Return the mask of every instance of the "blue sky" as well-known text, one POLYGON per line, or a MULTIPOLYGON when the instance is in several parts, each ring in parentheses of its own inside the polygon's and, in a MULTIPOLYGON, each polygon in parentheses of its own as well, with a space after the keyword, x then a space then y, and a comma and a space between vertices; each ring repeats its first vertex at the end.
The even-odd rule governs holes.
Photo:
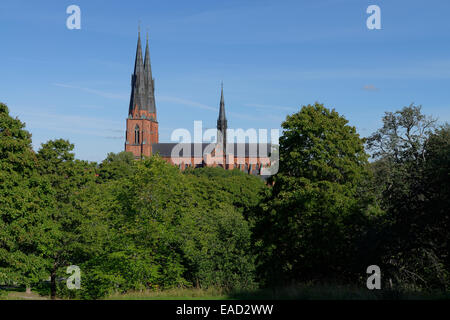
POLYGON ((214 1, 126 1, 71 0, 39 1, 1 0, 0 5, 0 101, 7 103, 13 116, 18 116, 32 134, 35 149, 48 139, 65 138, 74 143, 77 158, 101 162, 108 152, 121 152, 124 147, 124 134, 130 94, 130 79, 133 68, 139 19, 144 34, 148 27, 161 142, 169 142, 171 132, 178 127, 193 130, 193 120, 203 120, 203 128, 214 128, 217 120, 220 94, 220 83, 223 79, 228 126, 234 128, 279 128, 287 114, 295 112, 300 106, 318 101, 344 115, 363 137, 379 128, 384 111, 394 111, 413 102, 423 106, 423 112, 450 122, 450 1, 376 0, 214 1), (81 8, 81 30, 67 30, 66 25, 66 8, 73 3, 81 8), (380 6, 382 30, 368 30, 366 26, 366 8, 373 4, 380 6))

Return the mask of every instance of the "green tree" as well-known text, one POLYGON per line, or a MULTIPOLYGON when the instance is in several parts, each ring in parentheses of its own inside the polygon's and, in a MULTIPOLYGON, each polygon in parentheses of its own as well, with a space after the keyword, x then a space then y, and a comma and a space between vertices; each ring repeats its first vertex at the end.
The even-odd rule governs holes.
POLYGON ((183 277, 184 269, 179 241, 179 220, 189 206, 189 198, 187 187, 183 182, 183 177, 178 168, 168 164, 157 156, 129 164, 132 168, 125 168, 128 153, 120 153, 118 157, 110 155, 101 165, 96 185, 91 186, 82 192, 81 210, 83 214, 101 217, 102 223, 107 226, 108 231, 98 254, 80 265, 84 273, 82 290, 75 293, 82 298, 99 298, 113 292, 124 292, 129 290, 156 289, 188 284, 183 277), (130 174, 124 174, 128 170, 130 174))
POLYGON ((379 245, 381 249, 378 257, 385 272, 385 278, 391 278, 398 289, 422 289, 445 288, 448 284, 449 269, 445 262, 447 258, 448 239, 447 235, 448 217, 447 210, 443 208, 448 201, 448 189, 445 180, 448 175, 448 130, 444 128, 436 133, 436 120, 423 114, 420 106, 411 105, 396 112, 387 112, 383 120, 383 127, 368 138, 368 144, 376 161, 373 165, 376 178, 380 205, 386 212, 383 229, 378 236, 382 240, 379 245))
POLYGON ((37 174, 37 158, 31 147, 31 135, 24 129, 25 125, 18 119, 12 118, 6 105, 0 103, 0 283, 9 284, 19 284, 28 286, 45 278, 48 262, 44 257, 47 252, 43 246, 48 240, 48 235, 56 228, 49 218, 48 208, 52 206, 52 191, 48 182, 37 174))
POLYGON ((368 157, 364 150, 364 143, 357 133, 354 127, 348 125, 348 121, 336 112, 317 104, 305 106, 298 112, 288 116, 282 124, 284 131, 280 141, 280 163, 279 172, 273 178, 273 191, 266 201, 255 229, 257 245, 261 247, 261 262, 260 269, 271 284, 283 281, 296 281, 332 279, 342 279, 352 274, 351 269, 356 263, 352 257, 356 250, 355 241, 359 234, 360 225, 364 223, 368 202, 362 191, 362 183, 370 178, 367 161, 368 157))
POLYGON ((95 216, 83 214, 79 207, 79 201, 78 194, 90 184, 94 183, 96 178, 95 171, 95 164, 77 160, 72 152, 74 145, 64 139, 59 139, 42 144, 37 154, 39 173, 49 181, 53 190, 53 206, 48 208, 50 215, 50 223, 56 226, 48 236, 45 245, 46 250, 45 258, 48 259, 50 265, 49 270, 51 286, 51 297, 55 299, 57 290, 57 277, 65 274, 65 268, 72 264, 78 264, 89 258, 87 252, 95 250, 94 240, 84 241, 88 238, 93 238, 97 241, 101 241, 102 229, 100 225, 98 230, 91 227, 95 216))
POLYGON ((255 211, 268 188, 260 178, 246 174, 238 170, 227 170, 209 167, 185 171, 185 175, 189 178, 192 191, 191 203, 195 209, 189 212, 182 221, 181 234, 183 238, 183 250, 188 272, 187 278, 197 285, 205 287, 212 286, 220 287, 227 290, 236 289, 247 289, 255 287, 255 256, 251 241, 251 227, 255 211))
POLYGON ((383 118, 383 127, 378 130, 367 139, 368 148, 373 152, 373 157, 377 159, 382 158, 390 160, 397 163, 403 163, 411 160, 417 163, 421 160, 425 160, 425 152, 428 138, 435 128, 436 120, 421 113, 421 106, 416 106, 412 104, 408 107, 405 107, 398 111, 394 112, 386 112, 383 118))
POLYGON ((425 196, 424 206, 425 212, 424 216, 427 221, 420 224, 427 227, 427 232, 431 237, 428 243, 432 243, 440 262, 440 269, 437 273, 441 284, 446 290, 450 289, 450 251, 450 235, 448 231, 450 228, 450 216, 449 212, 450 204, 450 187, 448 180, 450 173, 450 128, 449 124, 445 124, 430 136, 426 147, 425 156, 427 160, 421 185, 425 196))
POLYGON ((116 154, 114 153, 109 153, 104 161, 100 164, 99 169, 99 181, 104 182, 110 180, 117 180, 128 177, 133 176, 136 169, 135 163, 134 156, 131 152, 121 152, 116 154))
MULTIPOLYGON (((121 164, 108 167, 110 179, 104 179, 100 173, 95 191, 86 190, 82 211, 86 214, 94 212, 105 219, 110 232, 102 253, 81 265, 84 272, 83 288, 80 293, 81 298, 97 298, 115 291, 166 288, 178 286, 220 287, 224 289, 248 288, 254 285, 254 257, 251 251, 251 234, 249 224, 242 213, 258 203, 258 188, 266 188, 260 179, 249 180, 249 176, 237 172, 228 172, 219 168, 212 168, 184 174, 176 167, 156 156, 146 159, 133 162, 134 169, 130 175, 121 174, 125 170, 121 164), (252 191, 244 190, 252 185, 252 191), (239 195, 240 188, 244 191, 239 195)), ((104 161, 99 171, 105 170, 111 161, 104 161)))
POLYGON ((225 170, 219 167, 206 167, 202 168, 188 169, 184 172, 187 175, 193 175, 198 178, 191 181, 199 182, 194 186, 197 186, 195 193, 203 198, 205 202, 214 207, 220 203, 224 203, 233 205, 235 209, 239 210, 247 220, 251 220, 254 213, 269 189, 263 180, 259 177, 248 174, 237 169, 231 170, 225 170))

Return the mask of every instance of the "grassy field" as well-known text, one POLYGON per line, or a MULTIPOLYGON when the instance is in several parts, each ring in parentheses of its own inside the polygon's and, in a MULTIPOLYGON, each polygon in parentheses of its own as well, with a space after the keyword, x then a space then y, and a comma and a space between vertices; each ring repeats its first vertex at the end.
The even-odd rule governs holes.
POLYGON ((264 290, 242 291, 226 293, 217 289, 174 289, 158 291, 128 292, 130 293, 111 295, 105 299, 112 300, 175 300, 179 299, 184 300, 421 300, 450 299, 450 293, 440 293, 400 292, 388 290, 372 290, 343 286, 317 285, 313 286, 299 285, 294 286, 285 287, 274 290, 264 290))
POLYGON ((25 288, 21 289, 0 290, 0 300, 46 300, 50 298, 40 294, 37 292, 26 293, 25 288))
MULTIPOLYGON (((155 291, 136 291, 123 294, 113 294, 103 299, 107 300, 281 300, 389 300, 421 300, 450 299, 450 293, 444 293, 440 292, 434 293, 409 292, 409 293, 386 290, 377 290, 371 291, 367 289, 355 288, 344 286, 317 286, 296 285, 298 286, 283 287, 276 290, 262 290, 231 292, 227 293, 221 290, 214 288, 205 289, 187 288, 180 288, 155 291)), ((0 291, 0 300, 42 300, 49 299, 49 296, 44 295, 34 292, 28 294, 23 290, 16 291, 10 290, 8 291, 0 291)))
POLYGON ((185 288, 183 289, 172 289, 157 291, 141 291, 131 292, 123 294, 115 294, 110 296, 105 299, 109 300, 227 300, 231 298, 220 290, 214 289, 215 288, 205 289, 185 288))

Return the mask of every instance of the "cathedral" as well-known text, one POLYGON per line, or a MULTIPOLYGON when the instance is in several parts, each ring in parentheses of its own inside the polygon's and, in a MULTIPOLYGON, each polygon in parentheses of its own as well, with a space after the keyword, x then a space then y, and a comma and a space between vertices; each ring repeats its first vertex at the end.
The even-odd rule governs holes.
POLYGON ((183 170, 188 167, 219 166, 229 170, 237 168, 250 174, 261 175, 262 169, 270 166, 270 153, 271 145, 267 143, 236 143, 232 141, 227 141, 227 123, 223 90, 222 85, 217 124, 217 138, 215 143, 159 143, 158 125, 155 97, 155 82, 151 70, 148 36, 146 40, 145 57, 143 58, 140 34, 139 31, 134 68, 134 72, 131 77, 131 94, 128 115, 126 122, 126 132, 125 151, 133 153, 135 159, 140 159, 157 154, 170 163, 178 166, 183 170))

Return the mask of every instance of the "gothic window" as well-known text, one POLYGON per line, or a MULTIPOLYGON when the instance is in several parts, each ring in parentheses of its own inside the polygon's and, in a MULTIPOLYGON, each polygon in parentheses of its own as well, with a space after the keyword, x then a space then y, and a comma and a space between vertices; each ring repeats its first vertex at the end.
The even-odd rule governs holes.
POLYGON ((139 144, 140 142, 140 134, 139 127, 140 126, 136 125, 135 130, 135 144, 139 144))

